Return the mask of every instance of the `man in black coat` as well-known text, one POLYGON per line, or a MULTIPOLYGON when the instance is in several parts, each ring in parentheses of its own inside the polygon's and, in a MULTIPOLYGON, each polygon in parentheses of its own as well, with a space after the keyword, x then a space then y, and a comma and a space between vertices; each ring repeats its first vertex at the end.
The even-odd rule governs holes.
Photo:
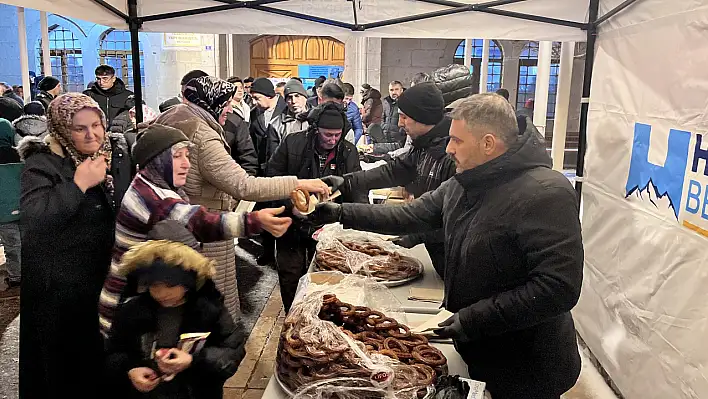
MULTIPOLYGON (((432 83, 422 83, 407 90, 398 98, 399 116, 399 124, 413 140, 411 151, 393 159, 381 167, 346 175, 342 178, 330 177, 324 180, 344 193, 367 192, 372 189, 386 188, 404 186, 407 192, 417 198, 430 191, 434 190, 455 174, 455 163, 445 152, 451 120, 444 116, 444 102, 440 90, 432 83)), ((408 235, 400 240, 398 244, 409 248, 424 242, 436 269, 442 277, 444 270, 444 256, 445 250, 441 231, 408 235)))
MULTIPOLYGON (((361 170, 357 151, 355 146, 344 139, 344 132, 348 131, 349 126, 344 108, 338 104, 330 102, 321 105, 311 111, 308 120, 310 126, 308 130, 288 135, 270 160, 267 167, 267 176, 277 176, 294 175, 302 179, 320 178, 333 175, 339 176, 361 170)), ((306 272, 314 254, 316 242, 310 237, 317 228, 299 223, 294 223, 285 235, 276 240, 276 256, 281 294, 285 310, 289 311, 293 301, 299 280, 306 272)), ((349 202, 368 202, 367 191, 343 193, 343 200, 349 202)))
POLYGON ((39 82, 38 86, 39 92, 37 95, 36 100, 42 103, 46 112, 49 108, 49 105, 54 98, 59 95, 62 91, 62 86, 60 81, 56 77, 50 76, 46 76, 39 82))
MULTIPOLYGON (((236 77, 230 77, 227 82, 234 84, 237 88, 237 92, 231 102, 234 110, 227 117, 227 119, 223 126, 226 141, 229 146, 232 158, 251 176, 257 176, 259 169, 258 157, 250 134, 250 125, 242 113, 238 112, 243 104, 243 84, 240 78, 236 77)), ((248 116, 250 121, 250 114, 248 116)))
POLYGON ((446 250, 445 295, 443 306, 454 314, 435 331, 440 336, 453 338, 456 348, 467 364, 471 378, 486 382, 493 399, 557 399, 574 385, 580 372, 580 361, 571 310, 577 302, 581 291, 584 254, 576 193, 567 178, 551 169, 551 160, 536 134, 530 131, 519 137, 515 114, 510 104, 497 94, 478 94, 465 100, 453 111, 448 152, 456 161, 458 173, 436 190, 405 206, 390 207, 352 204, 320 204, 311 218, 313 223, 341 222, 345 227, 389 234, 444 228, 446 250))
POLYGON ((251 112, 250 133, 258 157, 259 169, 259 175, 265 173, 266 164, 271 157, 275 152, 285 135, 285 127, 282 123, 281 115, 288 109, 284 99, 275 93, 274 86, 270 80, 266 78, 257 78, 252 84, 250 89, 251 95, 256 105, 251 112))
POLYGON ((383 99, 383 118, 382 129, 387 142, 381 143, 375 143, 373 146, 373 152, 376 154, 382 154, 397 150, 403 146, 406 140, 406 130, 399 126, 399 114, 398 99, 405 90, 402 83, 394 80, 389 85, 389 95, 383 99))
POLYGON ((129 96, 133 95, 133 92, 127 89, 123 81, 115 76, 115 72, 114 68, 108 65, 101 65, 96 68, 95 73, 96 80, 90 83, 87 90, 82 93, 95 100, 106 115, 108 126, 110 126, 114 118, 123 112, 127 111, 131 108, 127 104, 129 96))

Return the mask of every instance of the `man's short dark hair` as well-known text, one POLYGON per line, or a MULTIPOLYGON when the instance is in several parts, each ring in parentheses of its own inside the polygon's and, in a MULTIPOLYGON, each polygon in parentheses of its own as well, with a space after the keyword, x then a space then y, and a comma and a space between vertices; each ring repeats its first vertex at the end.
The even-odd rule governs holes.
POLYGON ((324 83, 327 79, 323 76, 319 76, 315 81, 315 88, 321 88, 324 83))
POLYGON ((390 86, 400 85, 399 86, 403 87, 403 83, 397 80, 394 80, 389 83, 390 86))
POLYGON ((275 87, 285 87, 286 83, 284 82, 281 82, 277 83, 275 87))
POLYGON ((249 76, 250 77, 245 78, 243 81, 244 84, 251 83, 255 80, 254 78, 249 76))
POLYGON ((354 94, 354 86, 349 83, 343 83, 342 88, 344 92, 345 96, 353 96, 354 94))
POLYGON ((292 79, 294 79, 300 82, 301 83, 303 83, 302 79, 298 77, 292 77, 292 79))
POLYGON ((510 94, 508 90, 504 88, 497 89, 495 93, 503 97, 508 101, 509 101, 510 94))
POLYGON ((103 64, 103 65, 98 66, 95 70, 95 76, 115 76, 115 70, 112 66, 103 64))
POLYGON ((227 82, 234 84, 239 83, 243 83, 242 79, 241 78, 236 76, 232 76, 227 79, 227 82))
POLYGON ((321 93, 322 98, 329 98, 338 100, 343 101, 345 96, 344 91, 337 84, 333 83, 327 83, 322 86, 321 93))
POLYGON ((193 79, 196 79, 202 77, 209 76, 207 73, 201 70, 193 70, 184 75, 180 83, 181 86, 185 86, 187 83, 193 79))

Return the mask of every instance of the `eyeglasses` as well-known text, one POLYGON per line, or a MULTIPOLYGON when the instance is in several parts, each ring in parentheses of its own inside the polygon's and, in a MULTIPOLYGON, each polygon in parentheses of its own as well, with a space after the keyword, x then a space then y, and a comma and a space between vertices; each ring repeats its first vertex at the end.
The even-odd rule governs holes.
POLYGON ((111 80, 111 79, 115 77, 111 75, 106 75, 108 76, 96 76, 96 81, 107 82, 111 80))

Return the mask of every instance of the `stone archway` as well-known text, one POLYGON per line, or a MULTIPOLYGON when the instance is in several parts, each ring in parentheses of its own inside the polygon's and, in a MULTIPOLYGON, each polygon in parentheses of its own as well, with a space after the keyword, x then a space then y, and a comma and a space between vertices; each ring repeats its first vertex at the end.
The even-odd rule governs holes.
POLYGON ((250 70, 251 76, 258 77, 287 78, 300 75, 299 68, 303 65, 344 67, 345 46, 342 42, 330 37, 306 36, 270 35, 268 36, 261 36, 250 41, 250 70))

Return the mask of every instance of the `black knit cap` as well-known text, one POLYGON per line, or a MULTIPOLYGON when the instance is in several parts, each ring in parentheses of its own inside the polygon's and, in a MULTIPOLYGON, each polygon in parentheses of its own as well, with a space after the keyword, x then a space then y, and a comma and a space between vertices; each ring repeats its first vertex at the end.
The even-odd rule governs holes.
POLYGON ((346 117, 342 112, 340 112, 333 108, 327 108, 321 112, 317 121, 317 127, 327 129, 344 129, 344 121, 346 117))
POLYGON ((44 106, 41 102, 37 101, 32 101, 25 104, 25 105, 23 110, 25 115, 45 116, 46 111, 44 106))
POLYGON ((251 87, 251 93, 258 93, 266 96, 267 97, 272 98, 276 96, 273 83, 269 79, 260 77, 254 80, 251 87))
POLYGON ((53 89, 57 87, 60 83, 60 81, 56 78, 52 76, 46 76, 39 82, 38 86, 39 90, 44 91, 48 91, 53 89))
POLYGON ((11 122, 22 116, 23 112, 23 109, 18 102, 8 97, 0 96, 0 117, 7 120, 11 122))
POLYGON ((398 107, 405 115, 420 123, 427 125, 436 125, 443 119, 445 104, 442 93, 438 87, 433 82, 423 82, 412 87, 404 91, 398 98, 398 107))
POLYGON ((140 168, 144 167, 154 158, 167 149, 171 148, 175 144, 182 142, 190 142, 181 130, 158 124, 152 124, 140 135, 133 148, 133 158, 140 168))

